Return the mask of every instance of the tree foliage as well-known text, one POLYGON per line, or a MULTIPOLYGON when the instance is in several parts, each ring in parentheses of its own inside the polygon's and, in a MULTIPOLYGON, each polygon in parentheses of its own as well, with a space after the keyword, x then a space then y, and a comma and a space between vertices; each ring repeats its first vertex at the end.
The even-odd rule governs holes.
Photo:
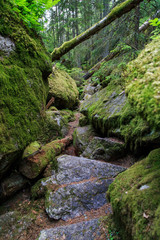
MULTIPOLYGON (((144 0, 136 10, 135 9, 120 18, 97 34, 90 38, 84 43, 82 43, 63 57, 66 63, 70 62, 71 67, 75 66, 86 68, 88 69, 105 57, 115 48, 116 48, 118 44, 130 47, 134 57, 136 51, 141 49, 150 39, 150 34, 153 29, 143 32, 139 32, 138 29, 144 22, 153 16, 160 7, 160 0, 151 0, 149 3, 148 0, 144 0)), ((55 7, 50 9, 49 22, 46 30, 42 34, 43 39, 48 50, 51 52, 56 48, 63 44, 63 42, 68 41, 83 32, 105 16, 119 3, 125 2, 122 0, 117 1, 111 0, 87 0, 83 1, 75 0, 61 0, 55 7)))
POLYGON ((59 2, 61 0, 53 0, 55 1, 49 0, 11 0, 11 1, 13 5, 13 11, 18 12, 20 16, 27 25, 31 28, 33 28, 37 30, 42 30, 43 28, 43 18, 45 11, 49 9, 59 2))
POLYGON ((156 18, 152 20, 150 20, 150 25, 155 26, 153 27, 157 27, 152 31, 152 36, 151 37, 152 39, 156 39, 160 37, 160 19, 156 18))

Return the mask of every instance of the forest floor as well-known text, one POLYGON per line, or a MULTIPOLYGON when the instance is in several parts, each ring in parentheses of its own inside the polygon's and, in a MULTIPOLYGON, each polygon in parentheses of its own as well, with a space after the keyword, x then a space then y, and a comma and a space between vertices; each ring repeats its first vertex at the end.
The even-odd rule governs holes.
MULTIPOLYGON (((9 231, 7 233, 7 228, 10 228, 10 224, 6 227, 5 231, 2 237, 0 235, 0 240, 8 240, 12 239, 17 240, 34 240, 38 237, 41 230, 45 229, 54 228, 60 226, 64 226, 84 221, 87 221, 95 218, 104 217, 113 212, 109 203, 96 210, 87 211, 83 216, 73 218, 66 221, 60 220, 50 220, 45 210, 45 199, 43 198, 35 200, 31 200, 30 188, 26 188, 28 189, 24 189, 18 193, 10 199, 1 205, 0 210, 0 215, 6 214, 8 212, 18 212, 18 218, 17 222, 13 228, 13 235, 11 236, 9 231), (24 230, 19 230, 22 224, 23 226, 25 221, 21 220, 26 215, 32 216, 29 222, 24 230)), ((133 159, 129 156, 126 157, 113 162, 108 162, 115 164, 128 168, 133 164, 133 159)), ((72 136, 74 131, 77 126, 78 128, 80 113, 76 113, 75 117, 75 121, 69 123, 69 129, 68 133, 66 137, 72 136)), ((62 154, 66 154, 74 156, 77 156, 76 150, 72 144, 66 148, 62 154)), ((101 229, 102 231, 101 240, 109 239, 111 238, 106 238, 107 234, 108 234, 106 226, 104 228, 102 223, 101 229)))

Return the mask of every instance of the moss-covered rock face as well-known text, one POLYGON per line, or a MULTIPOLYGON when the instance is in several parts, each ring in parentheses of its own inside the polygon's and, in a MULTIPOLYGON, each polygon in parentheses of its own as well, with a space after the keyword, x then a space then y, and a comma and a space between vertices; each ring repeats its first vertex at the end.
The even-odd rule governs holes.
POLYGON ((127 71, 125 75, 126 81, 126 91, 128 95, 129 102, 133 105, 138 113, 143 114, 144 117, 152 127, 160 130, 160 49, 159 47, 160 43, 160 39, 157 39, 148 44, 138 57, 138 58, 128 64, 127 71))
MULTIPOLYGON (((158 66, 160 59, 158 55, 159 53, 159 48, 158 46, 159 40, 156 40, 148 45, 146 49, 142 51, 142 52, 138 58, 132 62, 128 64, 128 69, 121 80, 115 78, 109 81, 107 87, 96 93, 89 99, 84 101, 81 106, 81 112, 85 114, 93 125, 99 131, 105 136, 115 136, 124 139, 127 146, 135 153, 152 150, 152 149, 160 146, 160 117, 159 78, 159 66, 158 66), (156 62, 152 64, 152 58, 156 62)), ((104 70, 104 66, 102 66, 102 71, 104 70)), ((104 72, 108 72, 106 68, 104 72)))
POLYGON ((51 65, 50 56, 47 54, 42 42, 35 32, 24 26, 18 15, 13 13, 12 6, 7 3, 3 5, 1 2, 0 15, 0 72, 0 110, 0 169, 1 177, 8 168, 13 160, 13 153, 15 153, 15 160, 17 156, 16 153, 24 148, 28 144, 36 139, 42 129, 43 121, 43 110, 46 102, 47 94, 47 78, 51 71, 51 65))
MULTIPOLYGON (((66 134, 67 136, 69 125, 68 127, 68 122, 73 120, 74 118, 74 113, 70 110, 66 110, 54 111, 48 110, 47 112, 46 110, 46 115, 49 126, 49 131, 51 131, 52 136, 54 135, 55 137, 60 136, 65 137, 66 134)), ((51 110, 53 108, 52 106, 51 110)))
POLYGON ((124 172, 118 175, 113 183, 110 185, 108 193, 113 209, 114 218, 115 222, 121 233, 122 239, 144 240, 160 239, 160 200, 160 148, 155 150, 154 150, 149 154, 147 158, 135 164, 131 168, 124 172))
POLYGON ((69 76, 70 75, 63 70, 62 70, 55 68, 53 71, 53 72, 48 79, 49 83, 49 92, 48 99, 49 101, 51 97, 54 97, 55 99, 55 103, 54 101, 55 106, 59 108, 60 109, 68 108, 69 109, 73 109, 77 106, 79 101, 78 98, 78 90, 75 81, 69 76))

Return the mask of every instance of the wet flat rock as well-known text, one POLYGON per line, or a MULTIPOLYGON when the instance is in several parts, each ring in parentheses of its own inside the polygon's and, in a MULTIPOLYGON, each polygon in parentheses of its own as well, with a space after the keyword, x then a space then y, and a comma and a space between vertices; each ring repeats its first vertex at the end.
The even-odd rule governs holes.
POLYGON ((63 155, 57 159, 58 163, 58 173, 53 172, 53 175, 45 181, 43 181, 42 185, 46 185, 47 182, 60 184, 65 184, 73 182, 77 182, 81 181, 85 179, 89 179, 92 177, 98 177, 96 178, 102 177, 109 178, 113 178, 119 173, 127 169, 124 169, 126 168, 120 166, 103 162, 89 159, 81 157, 70 156, 68 155, 63 155))
POLYGON ((48 189, 45 195, 45 208, 47 213, 49 217, 56 220, 60 219, 65 220, 79 216, 92 209, 97 209, 103 206, 107 202, 106 197, 106 193, 110 184, 113 182, 113 178, 119 173, 125 170, 123 167, 99 161, 87 159, 87 158, 71 156, 67 155, 64 155, 58 158, 58 173, 53 172, 53 175, 50 177, 41 181, 42 188, 48 189), (55 184, 57 187, 52 189, 55 184))
POLYGON ((109 186, 112 182, 114 180, 110 179, 100 179, 96 180, 90 180, 86 182, 78 183, 69 185, 62 187, 60 187, 57 191, 53 192, 49 192, 49 194, 47 194, 45 205, 46 205, 46 211, 49 217, 56 220, 60 219, 65 220, 76 217, 82 215, 86 211, 88 211, 92 209, 97 209, 104 205, 107 202, 106 197, 106 190, 107 192, 109 186))
POLYGON ((92 219, 94 220, 87 221, 69 225, 67 226, 63 226, 56 228, 48 229, 41 231, 40 235, 38 239, 39 240, 80 240, 95 240, 99 239, 100 235, 99 225, 98 223, 98 219, 92 219))

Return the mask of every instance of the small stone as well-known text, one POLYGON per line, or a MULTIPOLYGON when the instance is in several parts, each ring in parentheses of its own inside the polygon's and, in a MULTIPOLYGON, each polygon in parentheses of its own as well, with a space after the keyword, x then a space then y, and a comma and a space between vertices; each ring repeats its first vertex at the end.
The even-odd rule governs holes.
POLYGON ((139 190, 144 190, 149 188, 149 186, 148 185, 144 185, 142 186, 141 186, 139 190))
POLYGON ((4 37, 0 35, 0 50, 4 52, 6 55, 11 55, 9 54, 15 50, 15 43, 9 38, 8 37, 4 37))

